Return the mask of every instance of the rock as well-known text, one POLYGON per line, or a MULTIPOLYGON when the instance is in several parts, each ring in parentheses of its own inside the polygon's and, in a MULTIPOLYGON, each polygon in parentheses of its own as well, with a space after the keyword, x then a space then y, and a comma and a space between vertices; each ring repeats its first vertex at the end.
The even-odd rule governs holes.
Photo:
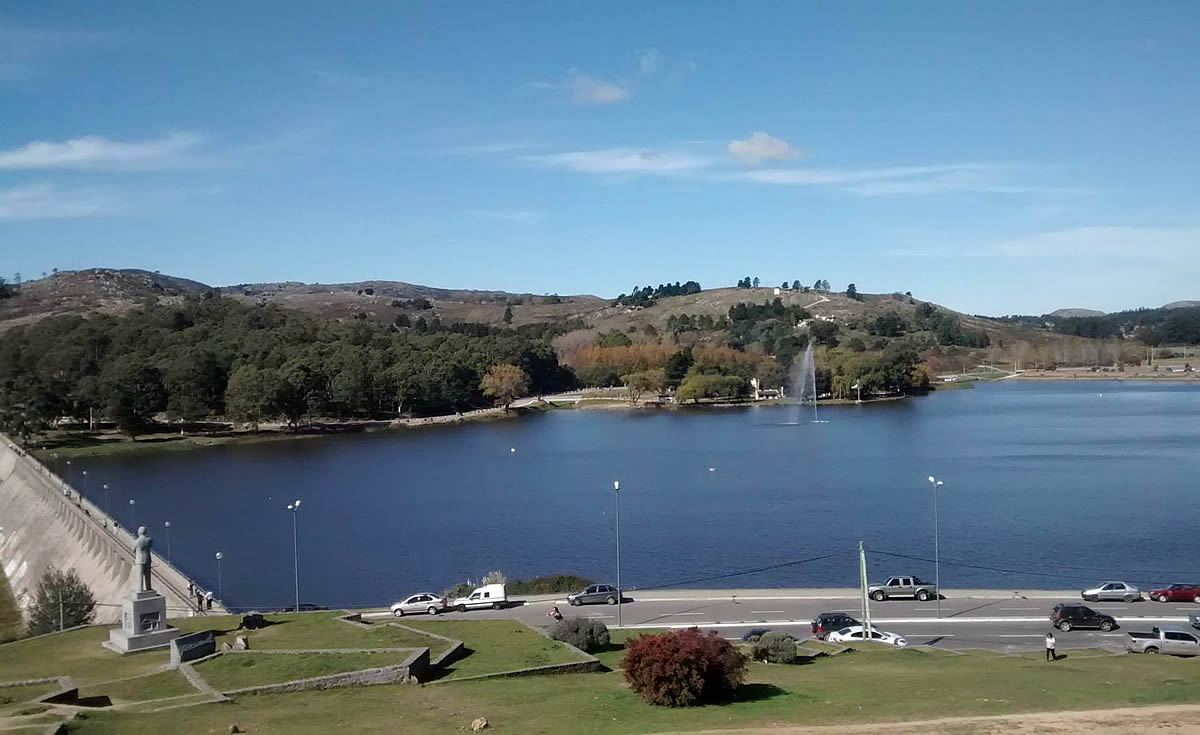
POLYGON ((481 731, 489 727, 488 722, 485 718, 480 717, 472 721, 471 726, 471 730, 475 732, 481 731))
POLYGON ((220 651, 227 652, 233 650, 231 645, 227 642, 222 642, 220 651))
POLYGON ((228 732, 232 734, 235 733, 245 733, 236 723, 229 725, 228 732))
POLYGON ((235 641, 233 646, 233 650, 238 651, 242 651, 249 650, 249 646, 247 637, 243 635, 239 635, 235 637, 235 641))

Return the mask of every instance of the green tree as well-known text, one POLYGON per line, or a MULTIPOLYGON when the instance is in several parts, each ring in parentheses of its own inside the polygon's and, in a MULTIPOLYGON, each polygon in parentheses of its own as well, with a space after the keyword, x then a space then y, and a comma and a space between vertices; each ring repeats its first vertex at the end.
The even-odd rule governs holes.
POLYGON ((786 280, 782 282, 781 286, 781 290, 788 290, 789 286, 788 282, 786 280))
POLYGON ((528 389, 528 378, 523 370, 513 364, 498 364, 490 367, 480 383, 484 395, 494 398, 502 404, 506 412, 514 399, 525 393, 528 389))
POLYGON ((684 350, 673 353, 668 358, 665 367, 665 377, 668 385, 674 387, 679 385, 683 380, 694 362, 692 349, 689 347, 684 350))
POLYGON ((757 276, 753 278, 752 285, 753 288, 759 288, 760 286, 760 280, 757 276))
POLYGON ((808 323, 808 329, 811 340, 814 344, 832 346, 837 346, 838 342, 837 335, 839 331, 839 327, 836 323, 819 320, 814 320, 808 323))
POLYGON ((632 344, 632 340, 623 332, 617 329, 613 329, 606 332, 602 332, 599 336, 598 344, 602 347, 609 347, 628 346, 632 344))
POLYGON ((659 368, 628 374, 621 377, 629 395, 631 404, 637 404, 643 394, 650 392, 657 394, 666 387, 667 382, 664 368, 659 368))
POLYGON ((94 618, 96 602, 93 594, 74 569, 65 572, 50 568, 39 579, 33 603, 29 611, 29 620, 25 635, 34 636, 92 623, 94 618))
POLYGON ((270 415, 278 381, 277 371, 270 369, 262 369, 252 365, 244 364, 235 369, 230 376, 226 392, 225 400, 228 414, 239 422, 252 425, 257 429, 258 424, 270 415))
POLYGON ((850 283, 846 290, 846 296, 854 300, 860 300, 860 297, 857 291, 856 287, 854 283, 850 283))
POLYGON ((786 375, 784 369, 776 360, 770 359, 764 359, 758 365, 755 376, 758 380, 760 388, 769 388, 773 389, 782 387, 786 381, 786 375))
POLYGON ((106 369, 103 375, 103 388, 107 398, 106 413, 121 431, 135 438, 142 428, 152 422, 154 414, 165 407, 166 397, 160 371, 135 354, 119 358, 106 369))
POLYGON ((189 421, 196 421, 221 410, 227 377, 217 358, 211 351, 202 349, 184 352, 169 363, 164 371, 163 380, 167 394, 166 410, 169 417, 189 421))
POLYGON ((503 323, 506 325, 511 325, 513 318, 513 311, 511 305, 506 307, 503 316, 503 323))
POLYGON ((792 282, 792 290, 797 291, 801 291, 802 287, 801 282, 797 279, 792 282))
POLYGON ((704 399, 712 399, 733 398, 745 395, 748 390, 748 383, 744 377, 734 375, 690 374, 681 384, 676 394, 676 399, 680 404, 690 400, 694 402, 704 399))

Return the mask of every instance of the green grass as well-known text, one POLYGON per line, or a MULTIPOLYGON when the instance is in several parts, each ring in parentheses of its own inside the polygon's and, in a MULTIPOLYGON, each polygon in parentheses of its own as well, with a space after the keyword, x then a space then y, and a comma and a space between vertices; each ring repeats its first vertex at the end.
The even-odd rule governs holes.
POLYGON ((31 703, 37 698, 43 696, 59 689, 58 683, 52 683, 7 687, 0 687, 0 717, 15 715, 37 706, 31 703))
POLYGON ((80 689, 80 697, 108 696, 114 703, 146 701, 195 693, 195 689, 179 671, 166 671, 142 677, 92 685, 80 689))
POLYGON ((462 641, 470 652, 468 656, 453 663, 449 669, 449 679, 576 661, 579 655, 557 642, 548 639, 518 622, 509 620, 474 621, 413 621, 407 625, 462 641))
MULTIPOLYGON (((750 664, 747 682, 736 701, 725 705, 683 709, 656 708, 642 703, 628 689, 620 672, 490 680, 429 687, 387 686, 238 698, 231 707, 207 705, 157 714, 95 713, 71 732, 100 733, 216 732, 234 721, 249 732, 325 733, 331 731, 389 731, 401 720, 406 731, 457 731, 482 715, 498 733, 577 733, 614 734, 797 725, 834 725, 976 715, 1200 702, 1200 677, 1196 676, 1197 661, 1152 656, 1071 656, 1052 664, 1017 656, 987 655, 938 656, 914 649, 858 651, 794 666, 750 664)), ((478 641, 490 635, 461 632, 461 637, 478 641)))
POLYGON ((228 691, 236 689, 392 665, 401 663, 409 657, 409 653, 392 652, 364 653, 320 653, 274 654, 230 653, 196 664, 195 668, 209 684, 219 691, 228 691))
POLYGON ((66 675, 73 677, 77 685, 84 686, 93 683, 152 673, 168 663, 169 657, 165 649, 133 654, 119 655, 101 647, 101 642, 108 640, 110 627, 88 627, 59 634, 9 643, 0 647, 0 677, 10 681, 66 675))
POLYGON ((22 629, 22 619, 8 581, 4 573, 0 569, 0 644, 16 639, 22 629))
MULTIPOLYGON (((408 631, 389 624, 391 619, 371 619, 369 629, 361 629, 334 619, 344 613, 329 612, 279 614, 267 614, 266 619, 277 623, 266 628, 253 631, 235 631, 241 616, 213 616, 186 618, 170 621, 185 633, 207 630, 217 631, 217 648, 224 642, 232 643, 237 634, 246 634, 250 649, 375 648, 430 648, 431 658, 435 658, 450 645, 438 639, 408 631)), ((400 622, 409 624, 408 618, 400 622)))

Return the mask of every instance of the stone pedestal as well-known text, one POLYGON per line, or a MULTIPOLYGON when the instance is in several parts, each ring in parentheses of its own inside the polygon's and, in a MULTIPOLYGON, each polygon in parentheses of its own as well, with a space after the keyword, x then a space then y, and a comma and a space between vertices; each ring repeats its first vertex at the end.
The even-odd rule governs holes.
POLYGON ((168 625, 166 619, 166 598, 153 590, 133 592, 123 603, 122 624, 121 629, 110 631, 110 639, 101 645, 121 654, 168 646, 181 633, 178 629, 168 625))

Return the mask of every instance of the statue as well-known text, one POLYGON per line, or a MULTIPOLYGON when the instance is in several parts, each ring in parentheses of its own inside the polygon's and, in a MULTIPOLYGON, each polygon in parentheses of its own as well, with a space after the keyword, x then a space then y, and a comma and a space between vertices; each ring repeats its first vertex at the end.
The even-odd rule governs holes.
POLYGON ((145 526, 139 526, 137 538, 133 542, 134 563, 137 568, 138 591, 152 591, 151 570, 151 560, 152 538, 147 535, 145 526))

